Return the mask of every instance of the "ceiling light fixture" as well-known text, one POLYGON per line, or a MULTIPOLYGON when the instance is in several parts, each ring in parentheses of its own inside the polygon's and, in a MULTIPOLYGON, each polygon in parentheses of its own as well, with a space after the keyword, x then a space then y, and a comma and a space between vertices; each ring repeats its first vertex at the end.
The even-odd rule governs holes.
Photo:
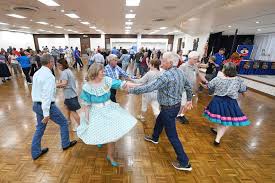
POLYGON ((31 27, 22 26, 19 28, 28 29, 31 27))
POLYGON ((48 6, 61 6, 55 2, 56 1, 50 0, 37 0, 40 2, 48 6))
POLYGON ((46 30, 40 29, 36 30, 38 31, 43 32, 46 30))
POLYGON ((254 23, 258 24, 261 22, 257 21, 254 23))
POLYGON ((87 22, 80 22, 85 25, 89 25, 91 23, 87 22))
POLYGON ((125 29, 132 29, 130 28, 132 27, 129 26, 125 27, 125 29))
POLYGON ((175 33, 181 32, 178 30, 174 30, 176 31, 172 31, 175 33))
POLYGON ((49 33, 55 33, 52 31, 46 31, 49 33))
POLYGON ((44 25, 48 25, 48 23, 46 22, 36 22, 36 23, 44 25))
POLYGON ((59 26, 55 26, 55 28, 59 28, 60 29, 64 27, 59 26))
POLYGON ((95 29, 97 28, 95 26, 92 26, 88 28, 95 29))
POLYGON ((133 22, 125 22, 125 25, 133 25, 133 22))
POLYGON ((97 32, 101 32, 101 30, 97 29, 96 30, 97 32))
POLYGON ((10 25, 8 23, 0 22, 0 25, 10 25))
POLYGON ((65 12, 66 11, 62 9, 61 12, 65 12))
POLYGON ((229 25, 228 28, 231 28, 233 26, 229 25))
POLYGON ((134 10, 130 10, 131 14, 133 11, 134 10))
POLYGON ((125 18, 130 19, 131 19, 135 18, 136 14, 127 14, 126 13, 125 18))
POLYGON ((126 0, 126 6, 139 6, 140 2, 140 0, 126 0))
POLYGON ((161 30, 167 29, 167 27, 160 27, 161 30))
POLYGON ((67 16, 74 19, 81 18, 79 16, 73 13, 68 13, 70 14, 64 14, 67 16))
POLYGON ((31 22, 34 20, 30 19, 31 22))
POLYGON ((261 31, 261 29, 257 29, 257 31, 261 31))
POLYGON ((27 17, 25 17, 17 14, 6 14, 6 15, 11 17, 23 19, 27 17))

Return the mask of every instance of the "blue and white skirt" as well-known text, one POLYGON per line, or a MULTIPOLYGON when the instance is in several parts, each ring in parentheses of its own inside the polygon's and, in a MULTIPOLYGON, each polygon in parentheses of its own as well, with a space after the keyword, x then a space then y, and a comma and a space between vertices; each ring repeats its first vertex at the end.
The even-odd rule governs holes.
POLYGON ((126 134, 136 125, 137 121, 131 114, 116 103, 110 101, 98 104, 92 104, 89 110, 89 120, 83 111, 80 116, 81 120, 80 125, 77 129, 77 134, 80 139, 82 139, 85 144, 89 144, 93 145, 110 143, 111 142, 115 142, 121 138, 126 134))
POLYGON ((236 99, 233 99, 227 96, 214 96, 212 100, 209 104, 205 109, 203 114, 209 121, 226 126, 247 126, 251 123, 250 122, 245 115, 244 115, 239 106, 236 99))

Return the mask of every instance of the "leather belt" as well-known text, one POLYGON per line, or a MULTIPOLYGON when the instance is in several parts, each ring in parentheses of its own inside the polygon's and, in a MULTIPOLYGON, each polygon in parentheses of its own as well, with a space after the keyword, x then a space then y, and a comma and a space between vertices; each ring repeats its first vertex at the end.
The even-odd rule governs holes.
POLYGON ((176 104, 171 106, 160 105, 161 110, 169 109, 176 108, 181 106, 181 103, 176 104))
MULTIPOLYGON (((33 102, 39 105, 41 105, 43 103, 41 102, 33 102)), ((55 104, 55 102, 51 102, 51 106, 53 104, 55 104)))

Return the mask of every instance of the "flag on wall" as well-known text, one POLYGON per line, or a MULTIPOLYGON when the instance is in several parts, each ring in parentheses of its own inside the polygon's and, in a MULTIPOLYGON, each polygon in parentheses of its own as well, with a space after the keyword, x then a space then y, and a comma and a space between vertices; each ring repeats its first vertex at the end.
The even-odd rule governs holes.
POLYGON ((244 60, 249 60, 251 56, 253 49, 254 45, 238 45, 237 50, 236 50, 244 60))

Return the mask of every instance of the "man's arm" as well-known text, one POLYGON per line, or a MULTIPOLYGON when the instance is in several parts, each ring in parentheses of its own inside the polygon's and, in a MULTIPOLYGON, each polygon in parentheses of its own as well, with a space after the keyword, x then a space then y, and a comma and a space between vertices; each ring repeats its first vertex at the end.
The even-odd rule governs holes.
MULTIPOLYGON (((49 78, 47 82, 44 84, 42 88, 41 101, 42 104, 41 105, 43 113, 44 118, 49 118, 50 112, 49 112, 50 110, 51 102, 55 88, 55 80, 49 78)), ((46 123, 48 122, 46 121, 45 121, 46 123)))
POLYGON ((152 82, 151 82, 148 84, 141 86, 129 89, 129 93, 135 94, 139 94, 151 92, 155 90, 162 89, 160 88, 164 87, 165 82, 166 84, 166 79, 163 77, 159 77, 158 79, 152 82))

